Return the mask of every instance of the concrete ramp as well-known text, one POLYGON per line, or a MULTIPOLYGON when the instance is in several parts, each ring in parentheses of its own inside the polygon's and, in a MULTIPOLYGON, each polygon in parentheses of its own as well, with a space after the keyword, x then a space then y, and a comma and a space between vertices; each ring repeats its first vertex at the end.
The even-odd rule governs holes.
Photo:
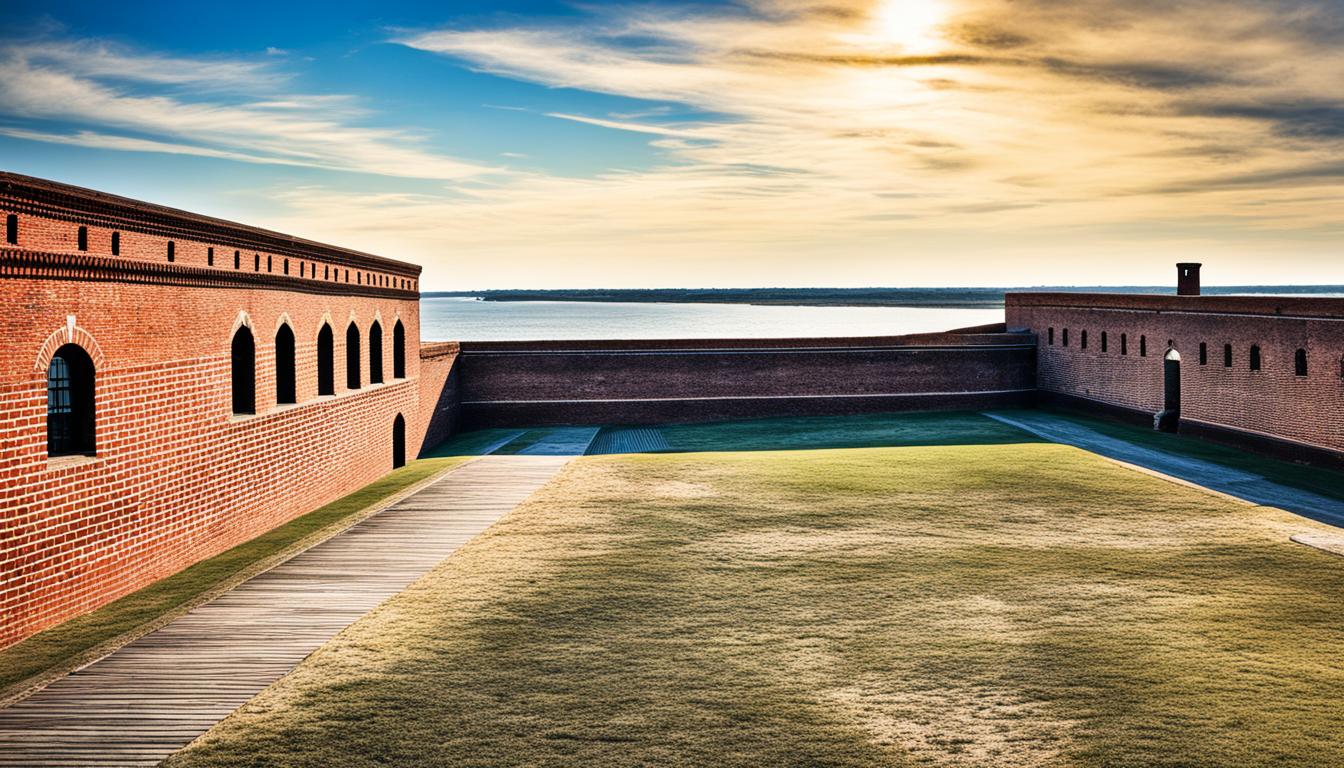
POLYGON ((658 429, 643 427, 634 428, 615 428, 603 429, 588 448, 588 455, 640 453, 666 450, 670 447, 662 433, 658 429))

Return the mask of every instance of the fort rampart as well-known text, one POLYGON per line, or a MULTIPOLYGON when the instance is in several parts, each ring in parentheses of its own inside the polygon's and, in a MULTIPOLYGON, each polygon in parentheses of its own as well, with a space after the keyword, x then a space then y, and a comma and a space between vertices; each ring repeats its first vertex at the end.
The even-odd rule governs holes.
POLYGON ((109 602, 346 494, 389 472, 399 450, 414 457, 430 418, 422 413, 417 290, 419 267, 187 213, 17 176, 2 175, 0 186, 5 242, 0 243, 0 285, 6 312, 0 314, 0 646, 109 602))
POLYGON ((816 415, 908 410, 1003 407, 1030 403, 1034 392, 1034 341, 1030 335, 979 332, 873 338, 734 340, 480 342, 460 345, 462 419, 466 427, 550 424, 635 424, 735 419, 785 415, 816 415))
POLYGON ((1344 465, 1344 299, 1269 296, 1129 295, 1085 293, 1009 293, 1005 318, 1010 329, 1032 331, 1037 337, 1037 381, 1042 399, 1102 411, 1150 425, 1175 393, 1178 403, 1177 430, 1279 455, 1335 466, 1344 465))

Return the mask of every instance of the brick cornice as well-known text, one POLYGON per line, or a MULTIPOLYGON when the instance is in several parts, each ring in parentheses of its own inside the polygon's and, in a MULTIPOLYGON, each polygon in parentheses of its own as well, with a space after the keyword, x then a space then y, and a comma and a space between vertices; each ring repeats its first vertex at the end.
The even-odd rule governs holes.
POLYGON ((13 278, 114 282, 210 288, 233 288, 279 290, 331 295, 341 295, 416 300, 419 296, 418 291, 371 285, 331 281, 271 273, 201 267, 91 255, 33 251, 11 248, 0 248, 0 279, 13 278))
POLYGON ((411 278, 419 277, 421 266, 312 241, 208 216, 18 174, 0 172, 0 199, 5 209, 30 215, 117 230, 137 232, 169 238, 200 241, 240 250, 257 251, 310 260, 319 260, 352 268, 379 271, 411 278))

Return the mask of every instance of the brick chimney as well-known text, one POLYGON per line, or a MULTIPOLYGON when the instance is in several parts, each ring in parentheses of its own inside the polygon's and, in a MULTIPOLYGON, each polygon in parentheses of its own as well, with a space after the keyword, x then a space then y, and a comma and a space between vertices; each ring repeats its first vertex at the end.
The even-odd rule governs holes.
POLYGON ((1201 263, 1177 263, 1178 283, 1177 294, 1181 296, 1197 296, 1201 294, 1200 279, 1201 263))

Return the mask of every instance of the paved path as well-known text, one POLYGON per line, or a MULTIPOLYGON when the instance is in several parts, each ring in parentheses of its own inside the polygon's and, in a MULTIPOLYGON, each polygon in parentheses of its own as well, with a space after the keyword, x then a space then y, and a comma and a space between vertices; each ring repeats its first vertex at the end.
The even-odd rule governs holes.
POLYGON ((458 468, 422 490, 104 658, 0 712, 0 766, 152 766, 190 742, 292 668, 338 632, 420 577, 551 479, 586 444, 570 455, 486 456, 458 468))
POLYGON ((1321 495, 1279 484, 1259 475, 1206 461, 1139 445, 1106 435, 1056 415, 1038 411, 1007 414, 985 413, 988 417, 1016 427, 1047 440, 1076 446, 1097 454, 1132 464, 1189 482, 1257 504, 1272 506, 1332 525, 1344 526, 1344 503, 1321 495))
POLYGON ((529 446, 518 451, 518 455, 574 456, 583 455, 600 429, 596 427, 561 427, 552 429, 542 438, 529 446))

